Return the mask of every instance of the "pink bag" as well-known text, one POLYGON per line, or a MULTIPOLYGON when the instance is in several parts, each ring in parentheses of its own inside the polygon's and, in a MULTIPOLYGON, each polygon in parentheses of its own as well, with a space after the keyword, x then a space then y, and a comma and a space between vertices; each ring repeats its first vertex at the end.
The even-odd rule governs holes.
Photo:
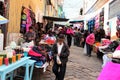
POLYGON ((111 62, 108 62, 103 68, 97 80, 120 80, 120 64, 115 63, 111 62))

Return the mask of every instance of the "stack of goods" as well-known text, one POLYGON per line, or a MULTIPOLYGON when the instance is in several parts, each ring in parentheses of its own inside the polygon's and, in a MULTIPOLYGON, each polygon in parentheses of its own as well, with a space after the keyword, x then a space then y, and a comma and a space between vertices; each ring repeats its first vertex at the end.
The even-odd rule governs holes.
POLYGON ((39 46, 35 46, 30 50, 28 54, 31 58, 31 59, 36 60, 36 61, 35 65, 41 67, 47 62, 50 62, 52 59, 51 47, 45 43, 42 42, 41 41, 39 46))

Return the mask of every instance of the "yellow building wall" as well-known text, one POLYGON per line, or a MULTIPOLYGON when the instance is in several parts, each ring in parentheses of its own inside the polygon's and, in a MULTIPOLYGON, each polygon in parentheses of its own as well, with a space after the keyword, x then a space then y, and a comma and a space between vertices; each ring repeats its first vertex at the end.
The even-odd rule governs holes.
MULTIPOLYGON (((32 9, 36 16, 37 17, 39 17, 43 15, 44 11, 44 0, 10 0, 9 13, 9 18, 8 29, 8 33, 17 33, 15 32, 19 33, 20 32, 20 28, 21 16, 21 12, 22 6, 26 6, 24 7, 29 8, 30 5, 32 9), (38 14, 39 12, 39 16, 38 14)), ((39 21, 38 19, 37 21, 39 21)))

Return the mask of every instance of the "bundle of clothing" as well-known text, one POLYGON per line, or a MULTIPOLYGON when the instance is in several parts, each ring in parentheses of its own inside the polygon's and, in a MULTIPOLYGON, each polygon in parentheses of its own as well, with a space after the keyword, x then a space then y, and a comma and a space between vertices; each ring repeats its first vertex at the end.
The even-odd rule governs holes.
POLYGON ((53 57, 52 56, 51 47, 48 45, 46 45, 42 46, 44 45, 40 45, 38 46, 34 46, 29 52, 29 57, 30 55, 31 59, 36 60, 36 61, 35 65, 41 67, 42 66, 47 62, 51 63, 49 62, 51 61, 53 57))
POLYGON ((103 67, 105 66, 107 62, 112 61, 113 62, 117 62, 119 59, 119 64, 120 62, 120 57, 118 58, 115 57, 117 53, 117 55, 119 55, 118 52, 119 49, 120 51, 120 46, 119 41, 114 41, 110 43, 110 44, 103 47, 100 47, 99 50, 99 55, 100 53, 104 56, 102 56, 103 62, 102 68, 103 67), (113 53, 115 55, 113 58, 113 53))
POLYGON ((118 41, 112 41, 112 42, 106 45, 102 46, 99 47, 97 53, 97 57, 101 59, 102 59, 103 55, 105 54, 114 52, 117 47, 118 47, 119 43, 118 41))

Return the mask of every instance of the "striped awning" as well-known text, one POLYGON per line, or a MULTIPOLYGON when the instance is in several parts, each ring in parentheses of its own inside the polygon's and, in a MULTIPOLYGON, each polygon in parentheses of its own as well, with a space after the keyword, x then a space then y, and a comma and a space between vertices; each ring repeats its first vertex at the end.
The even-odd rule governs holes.
POLYGON ((0 24, 4 24, 8 22, 8 19, 7 19, 0 15, 0 24))

